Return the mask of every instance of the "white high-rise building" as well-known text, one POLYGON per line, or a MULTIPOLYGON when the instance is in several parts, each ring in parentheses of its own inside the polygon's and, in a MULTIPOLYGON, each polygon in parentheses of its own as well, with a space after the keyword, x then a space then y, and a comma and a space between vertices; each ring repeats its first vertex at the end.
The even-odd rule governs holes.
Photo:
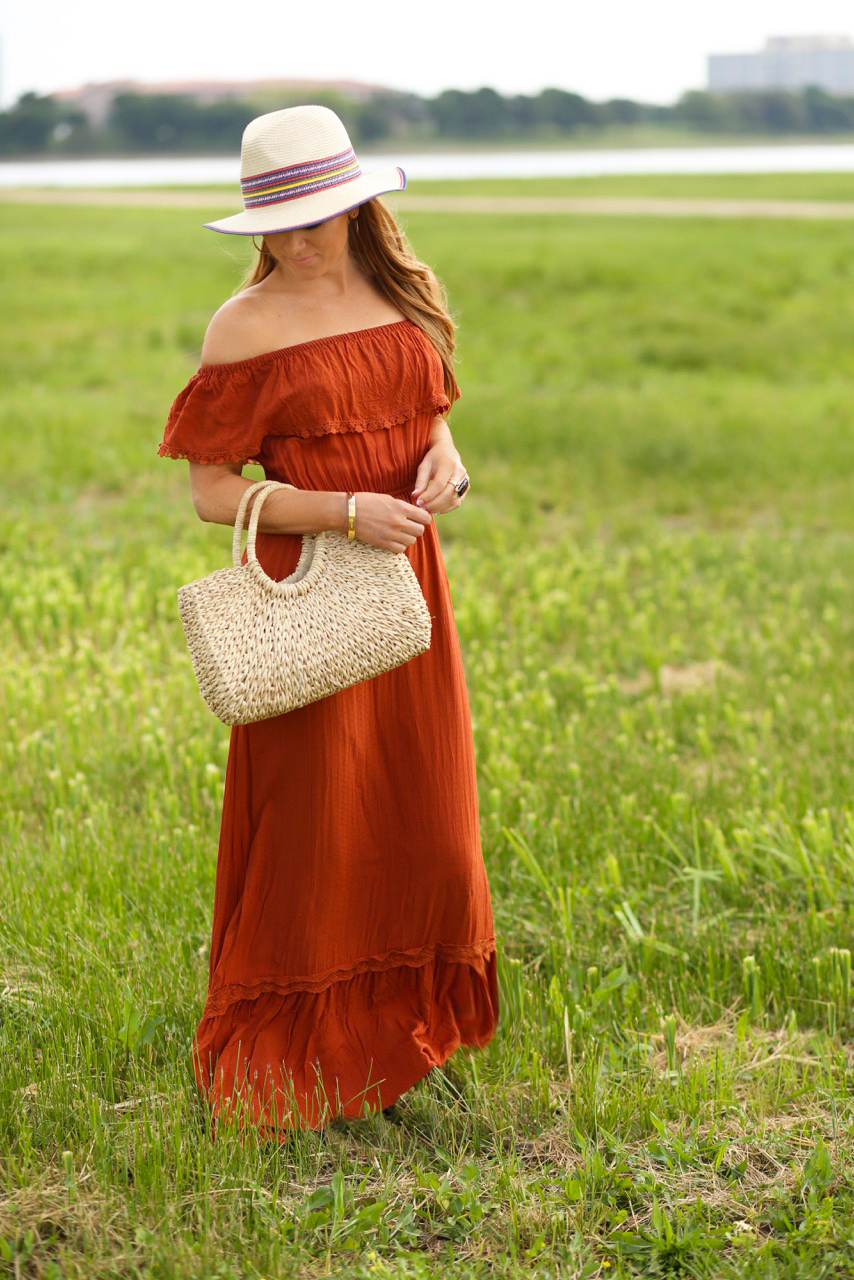
POLYGON ((764 50, 756 53, 708 55, 708 89, 714 93, 740 90, 797 90, 813 85, 833 94, 854 97, 854 44, 848 36, 799 36, 767 38, 764 50))

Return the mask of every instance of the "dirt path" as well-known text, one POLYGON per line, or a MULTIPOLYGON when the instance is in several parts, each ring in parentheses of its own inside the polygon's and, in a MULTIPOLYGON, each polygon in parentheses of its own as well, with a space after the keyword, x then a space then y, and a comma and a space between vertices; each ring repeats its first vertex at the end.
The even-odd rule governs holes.
MULTIPOLYGON (((854 219, 854 203, 797 201, 639 197, 554 197, 407 195, 387 197, 401 211, 455 214, 594 215, 687 217, 854 219)), ((216 193, 173 191, 84 189, 14 189, 0 189, 0 202, 99 206, 202 209, 223 215, 236 202, 216 193)))

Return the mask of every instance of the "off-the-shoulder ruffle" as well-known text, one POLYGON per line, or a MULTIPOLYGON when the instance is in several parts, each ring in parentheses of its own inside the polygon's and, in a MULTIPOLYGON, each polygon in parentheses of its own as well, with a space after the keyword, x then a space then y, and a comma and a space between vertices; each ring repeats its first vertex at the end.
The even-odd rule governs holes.
POLYGON ((403 326, 422 332, 417 325, 407 319, 403 319, 394 322, 325 336, 261 353, 238 361, 209 364, 201 367, 196 376, 212 379, 231 377, 242 372, 250 373, 270 363, 286 362, 301 354, 324 346, 328 344, 341 342, 361 344, 366 341, 384 341, 387 331, 403 326))
MULTIPOLYGON (((308 438, 331 434, 356 433, 382 430, 402 424, 429 410, 438 416, 444 416, 451 406, 447 396, 402 408, 396 413, 362 420, 344 419, 311 423, 300 429, 267 432, 267 436, 293 436, 308 438)), ((263 458, 248 455, 245 450, 210 450, 178 445, 165 440, 158 446, 158 455, 172 458, 219 465, 241 463, 263 463, 263 458)), ((255 456, 259 453, 260 440, 253 451, 255 456)))
MULTIPOLYGON (((399 425, 428 410, 442 417, 452 408, 445 389, 442 361, 424 332, 412 322, 405 320, 386 325, 312 340, 236 362, 202 366, 179 393, 170 410, 157 455, 219 465, 255 462, 264 465, 262 444, 268 436, 308 438, 331 434, 374 431, 399 425)), ((460 397, 459 387, 454 383, 454 400, 460 397)))

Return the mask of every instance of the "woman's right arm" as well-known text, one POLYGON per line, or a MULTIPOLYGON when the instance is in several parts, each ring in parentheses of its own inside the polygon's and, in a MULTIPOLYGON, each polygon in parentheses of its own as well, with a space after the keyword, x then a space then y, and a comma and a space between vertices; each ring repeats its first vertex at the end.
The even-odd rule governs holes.
MULTIPOLYGON (((284 489, 275 491, 266 498, 259 517, 258 528, 263 533, 315 534, 327 530, 346 531, 348 526, 347 491, 284 489)), ((432 521, 432 515, 414 505, 385 493, 365 491, 356 493, 356 537, 386 550, 403 552, 417 540, 432 521)), ((256 482, 242 476, 240 464, 213 464, 189 462, 192 503, 202 521, 228 525, 234 525, 240 500, 245 490, 256 482)))
MULTIPOLYGON (((332 529, 347 531, 347 493, 343 491, 314 491, 290 489, 272 493, 266 499, 260 515, 258 526, 260 532, 312 534, 332 529)), ((189 462, 191 497, 195 511, 202 521, 233 525, 242 494, 255 482, 242 475, 242 467, 238 464, 214 464, 189 462)))

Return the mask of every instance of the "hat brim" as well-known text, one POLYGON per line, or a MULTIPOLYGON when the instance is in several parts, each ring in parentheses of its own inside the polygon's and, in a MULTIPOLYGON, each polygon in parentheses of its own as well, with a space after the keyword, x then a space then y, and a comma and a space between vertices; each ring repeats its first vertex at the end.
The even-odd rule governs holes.
POLYGON ((405 189, 407 182, 404 170, 400 166, 367 174, 323 191, 260 208, 247 210, 231 216, 204 224, 204 228, 223 233, 250 236, 254 234, 274 234, 278 232, 299 229, 344 213, 381 194, 405 189))

